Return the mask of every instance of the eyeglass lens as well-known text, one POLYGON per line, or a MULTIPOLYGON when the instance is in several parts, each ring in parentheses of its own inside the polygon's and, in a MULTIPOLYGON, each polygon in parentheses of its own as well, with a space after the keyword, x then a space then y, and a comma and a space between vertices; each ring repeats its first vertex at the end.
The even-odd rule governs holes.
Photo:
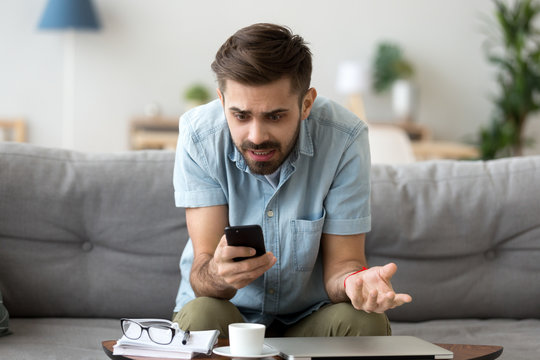
POLYGON ((172 329, 165 327, 157 325, 152 326, 148 328, 149 337, 155 342, 159 344, 168 344, 172 341, 173 333, 172 329))
MULTIPOLYGON (((144 328, 147 332, 150 339, 154 342, 160 344, 168 344, 172 341, 174 334, 174 330, 169 327, 156 324, 149 324, 148 328, 144 328)), ((140 324, 125 319, 122 323, 122 327, 124 335, 129 338, 135 340, 140 338, 142 334, 143 329, 140 324)))
POLYGON ((122 329, 125 336, 131 339, 139 339, 142 334, 142 328, 136 323, 127 320, 123 320, 121 324, 122 325, 122 329))

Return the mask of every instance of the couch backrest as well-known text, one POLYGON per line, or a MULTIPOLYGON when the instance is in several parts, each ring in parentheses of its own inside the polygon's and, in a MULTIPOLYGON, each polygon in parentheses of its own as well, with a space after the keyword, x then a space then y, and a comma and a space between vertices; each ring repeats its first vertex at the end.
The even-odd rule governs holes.
POLYGON ((388 312, 391 320, 417 321, 441 318, 515 318, 540 317, 540 156, 481 162, 433 161, 400 166, 374 166, 372 173, 372 230, 367 236, 366 248, 370 265, 382 264, 392 261, 398 265, 398 272, 393 282, 396 291, 411 293, 414 302, 388 312))
MULTIPOLYGON (((170 317, 180 277, 178 260, 187 239, 184 210, 174 206, 172 180, 174 153, 162 151, 140 151, 117 154, 89 154, 17 144, 0 143, 0 291, 11 316, 170 317)), ((414 302, 388 312, 391 320, 415 321, 445 318, 480 317, 540 318, 540 156, 483 162, 435 161, 396 166, 374 164, 372 172, 372 231, 368 234, 366 246, 370 266, 394 262, 400 267, 393 281, 396 290, 411 293, 414 302)))
POLYGON ((178 260, 187 239, 184 210, 174 207, 172 179, 174 152, 144 151, 114 154, 89 154, 10 143, 0 143, 0 290, 11 317, 21 316, 118 317, 126 316, 170 318, 180 278, 178 260))

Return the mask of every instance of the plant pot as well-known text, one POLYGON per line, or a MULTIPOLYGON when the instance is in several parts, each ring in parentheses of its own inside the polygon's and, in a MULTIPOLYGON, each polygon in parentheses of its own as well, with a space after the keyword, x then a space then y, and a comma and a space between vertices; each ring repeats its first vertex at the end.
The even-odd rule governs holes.
POLYGON ((399 121, 412 121, 412 117, 414 109, 414 103, 415 91, 413 83, 409 80, 399 79, 394 82, 392 86, 392 107, 394 114, 399 121))

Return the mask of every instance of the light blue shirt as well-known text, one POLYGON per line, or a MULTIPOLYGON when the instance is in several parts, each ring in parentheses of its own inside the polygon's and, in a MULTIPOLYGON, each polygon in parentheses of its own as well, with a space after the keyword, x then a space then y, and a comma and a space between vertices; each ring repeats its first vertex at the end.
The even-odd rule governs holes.
MULTIPOLYGON (((369 232, 371 225, 370 200, 370 156, 366 124, 344 108, 327 99, 317 98, 308 118, 303 120, 296 146, 281 166, 277 188, 271 185, 265 176, 251 173, 243 157, 233 144, 221 103, 217 100, 188 112, 180 119, 180 131, 174 173, 175 201, 177 207, 203 207, 228 204, 229 225, 259 224, 263 230, 266 249, 276 255, 277 263, 262 276, 246 287, 239 290, 231 300, 240 310, 246 321, 269 324, 276 318, 287 325, 296 322, 330 301, 324 287, 320 243, 322 233, 348 235, 369 232)), ((186 303, 195 298, 189 282, 193 253, 191 239, 187 244, 180 261, 182 279, 176 301, 175 311, 179 311, 186 303)))

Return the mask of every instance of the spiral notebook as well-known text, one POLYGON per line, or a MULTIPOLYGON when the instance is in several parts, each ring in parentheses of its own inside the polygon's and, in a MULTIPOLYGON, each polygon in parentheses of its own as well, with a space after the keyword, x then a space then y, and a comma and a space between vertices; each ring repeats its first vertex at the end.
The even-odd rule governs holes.
MULTIPOLYGON (((142 331, 139 339, 130 339, 123 335, 116 343, 113 347, 113 355, 140 356, 174 359, 190 359, 199 354, 210 354, 213 347, 217 342, 219 331, 217 330, 191 331, 189 340, 183 342, 184 338, 184 332, 180 330, 173 338, 169 344, 164 345, 153 342, 149 337, 147 331, 142 331)), ((162 322, 168 320, 158 319, 132 319, 144 324, 154 321, 162 322)))

